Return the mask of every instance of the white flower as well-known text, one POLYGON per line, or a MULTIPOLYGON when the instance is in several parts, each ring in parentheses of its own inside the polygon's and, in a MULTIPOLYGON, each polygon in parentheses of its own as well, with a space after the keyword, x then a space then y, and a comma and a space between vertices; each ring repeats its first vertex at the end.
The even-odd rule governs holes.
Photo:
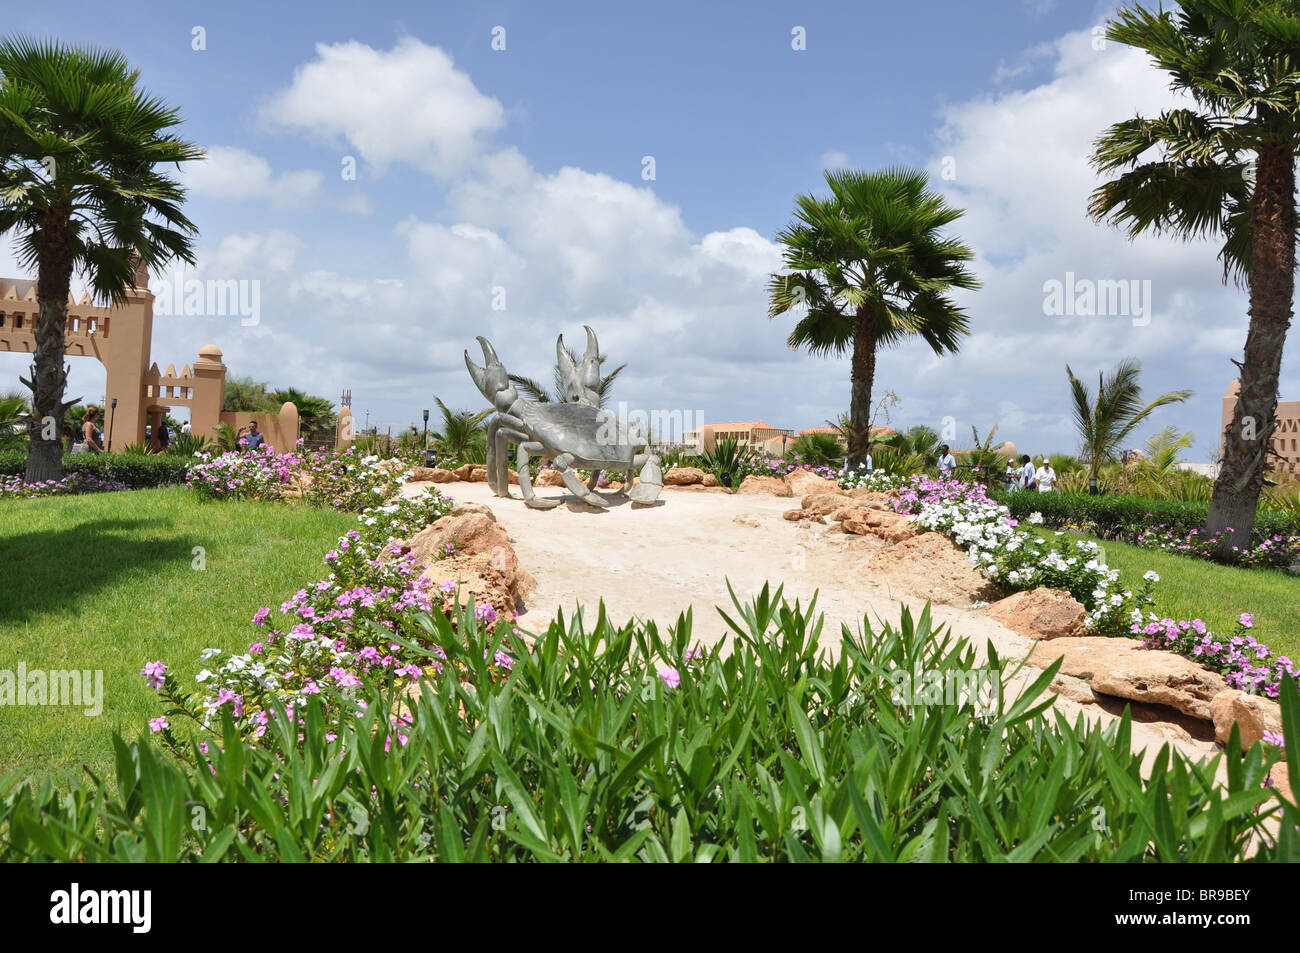
POLYGON ((1160 576, 1154 570, 1149 570, 1143 574, 1143 579, 1150 582, 1160 582, 1160 576))
POLYGON ((201 670, 196 677, 197 682, 202 683, 215 678, 215 674, 206 668, 201 670))

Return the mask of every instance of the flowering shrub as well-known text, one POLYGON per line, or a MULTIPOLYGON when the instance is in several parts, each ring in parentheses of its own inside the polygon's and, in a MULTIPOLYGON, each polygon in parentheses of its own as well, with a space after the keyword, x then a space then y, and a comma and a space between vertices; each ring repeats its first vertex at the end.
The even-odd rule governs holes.
POLYGON ((1151 612, 1144 623, 1138 619, 1131 627, 1131 633, 1142 636, 1144 646, 1173 651, 1214 668, 1221 673, 1232 687, 1253 694, 1261 693, 1277 699, 1284 676, 1298 677, 1297 667, 1288 657, 1275 655, 1270 648, 1249 634, 1255 622, 1249 613, 1241 614, 1234 635, 1226 637, 1215 634, 1199 618, 1189 621, 1158 617, 1151 612))
POLYGON ((1012 589, 1055 588, 1068 590, 1086 609, 1088 627, 1104 635, 1121 635, 1152 601, 1151 589, 1158 577, 1149 572, 1137 592, 1118 586, 1118 571, 1109 568, 1100 560, 1097 543, 1087 540, 1070 541, 1059 531, 1054 542, 1017 529, 1019 522, 1010 518, 1007 508, 990 499, 982 485, 914 476, 895 496, 891 504, 895 511, 914 515, 919 526, 947 534, 967 552, 968 557, 992 579, 1012 589))
MULTIPOLYGON (((396 682, 409 685, 428 671, 441 672, 446 657, 436 645, 433 658, 414 641, 423 639, 428 615, 449 607, 456 597, 449 585, 435 592, 422 567, 403 555, 393 541, 410 537, 451 510, 452 502, 430 487, 422 495, 367 509, 359 515, 359 529, 349 530, 323 558, 330 575, 294 594, 280 606, 278 621, 269 607, 260 608, 251 621, 263 631, 243 653, 228 654, 211 647, 201 654, 207 666, 198 674, 199 696, 188 695, 163 670, 145 674, 171 704, 169 714, 185 713, 209 729, 221 708, 228 705, 236 728, 257 739, 264 734, 277 707, 299 712, 312 696, 323 696, 334 724, 348 709, 332 702, 336 695, 352 696, 358 688, 396 682)), ((475 622, 489 629, 508 622, 491 605, 479 604, 475 611, 475 622)), ((514 660, 499 651, 492 663, 505 671, 514 660)), ((168 731, 168 724, 157 723, 154 731, 168 731)))
POLYGON ((195 454, 199 462, 190 468, 188 482, 201 496, 212 499, 245 499, 275 501, 286 498, 288 490, 295 489, 306 502, 352 512, 360 512, 399 493, 409 472, 409 464, 401 459, 382 460, 376 455, 364 456, 354 448, 339 451, 323 449, 278 453, 268 445, 252 451, 226 452, 214 457, 208 454, 195 454))
POLYGON ((74 495, 97 492, 104 492, 125 490, 129 488, 127 484, 120 481, 108 479, 85 472, 75 472, 66 474, 59 479, 30 483, 25 482, 21 476, 8 476, 0 477, 0 498, 27 498, 74 495))
POLYGON ((835 478, 842 489, 865 489, 880 492, 887 492, 901 487, 904 483, 902 478, 881 470, 867 471, 864 464, 860 464, 857 468, 845 468, 837 473, 835 478))
MULTIPOLYGON (((1233 535, 1233 528, 1211 534, 1198 527, 1189 530, 1165 524, 1140 531, 1132 540, 1136 545, 1204 559, 1213 559, 1217 547, 1224 535, 1233 535)), ((1232 545, 1232 563, 1244 567, 1263 567, 1287 569, 1300 558, 1300 538, 1290 538, 1280 533, 1266 535, 1257 530, 1251 533, 1250 542, 1244 546, 1232 545)))
POLYGON ((780 478, 798 470, 805 470, 824 479, 833 480, 837 479, 839 471, 831 467, 823 465, 816 466, 801 462, 797 454, 787 460, 779 458, 755 457, 744 470, 744 475, 752 474, 780 478))

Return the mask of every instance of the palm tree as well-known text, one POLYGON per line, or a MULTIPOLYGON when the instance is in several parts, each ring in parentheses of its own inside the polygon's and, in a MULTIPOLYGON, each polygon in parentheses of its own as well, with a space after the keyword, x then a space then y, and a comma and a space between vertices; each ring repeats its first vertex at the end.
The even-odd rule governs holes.
POLYGON ((796 201, 795 221, 779 234, 786 273, 771 276, 769 316, 807 308, 788 337, 788 345, 822 355, 851 353, 851 388, 848 466, 856 466, 867 453, 877 350, 919 336, 938 354, 956 351, 968 325, 965 313, 947 296, 952 289, 976 289, 980 284, 966 266, 974 253, 958 240, 938 234, 964 213, 927 188, 927 174, 918 170, 888 169, 877 172, 837 170, 824 173, 832 195, 825 199, 805 194, 796 201))
POLYGON ((1186 390, 1167 393, 1145 405, 1141 404, 1140 365, 1134 360, 1123 360, 1107 376, 1098 371, 1098 387, 1095 397, 1087 385, 1078 379, 1067 364, 1067 374, 1070 381, 1074 421, 1080 436, 1082 458, 1088 467, 1090 479, 1097 476, 1103 464, 1115 459, 1125 440, 1159 407, 1187 400, 1193 392, 1186 390))
MULTIPOLYGON (((1297 232, 1295 163, 1300 133, 1300 19, 1291 0, 1181 0, 1177 10, 1151 12, 1139 6, 1122 11, 1106 32, 1110 39, 1148 52, 1156 64, 1171 75, 1171 88, 1191 94, 1195 107, 1173 109, 1153 118, 1139 116, 1112 125, 1097 142, 1092 160, 1100 172, 1119 174, 1093 192, 1089 211, 1094 218, 1126 226, 1130 236, 1149 230, 1188 239, 1216 235, 1224 239, 1219 254, 1226 278, 1248 285, 1250 322, 1240 368, 1240 391, 1232 421, 1225 431, 1222 460, 1205 528, 1212 533, 1231 527, 1248 535, 1253 526, 1273 434, 1282 354, 1292 311, 1297 232)), ((1229 555, 1234 534, 1225 532, 1219 555, 1229 555)))
POLYGON ((453 411, 439 398, 434 398, 443 416, 441 428, 434 433, 435 447, 441 456, 463 463, 483 463, 486 459, 486 430, 483 423, 494 411, 490 408, 477 413, 466 411, 453 411))
POLYGON ((273 412, 277 412, 284 403, 292 402, 298 410, 300 433, 308 440, 314 442, 320 439, 324 432, 332 431, 336 423, 336 417, 332 402, 326 398, 309 395, 296 388, 285 388, 268 394, 267 398, 273 412))
POLYGON ((173 136, 170 130, 181 122, 179 113, 139 87, 139 73, 119 51, 64 46, 57 42, 19 38, 0 41, 0 236, 15 230, 21 265, 37 271, 39 312, 31 380, 22 380, 33 392, 26 481, 57 479, 62 471, 62 425, 68 405, 63 399, 66 382, 64 336, 72 274, 83 274, 97 299, 122 305, 139 269, 160 268, 175 257, 193 263, 192 242, 197 230, 180 210, 185 193, 176 180, 154 167, 202 158, 202 150, 173 136), (46 418, 55 421, 54 429, 41 426, 46 418))
POLYGON ((937 461, 939 456, 940 438, 937 432, 925 425, 915 425, 904 432, 891 434, 879 439, 878 445, 890 447, 905 456, 915 456, 924 461, 924 466, 933 466, 937 461))
POLYGON ((28 402, 24 395, 14 392, 0 393, 0 448, 16 447, 22 443, 23 429, 27 426, 28 414, 28 402))
POLYGON ((807 433, 798 437, 789 449, 789 454, 798 457, 801 463, 814 466, 840 467, 844 458, 844 451, 834 435, 823 433, 807 433))

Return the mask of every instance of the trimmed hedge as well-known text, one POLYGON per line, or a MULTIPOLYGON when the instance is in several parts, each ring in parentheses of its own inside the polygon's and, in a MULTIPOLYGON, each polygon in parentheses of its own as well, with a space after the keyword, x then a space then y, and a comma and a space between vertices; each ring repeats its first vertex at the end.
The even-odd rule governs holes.
MULTIPOLYGON (((1209 509, 1209 503, 1120 495, 1053 492, 1048 493, 993 491, 990 496, 1008 507, 1012 519, 1025 520, 1034 512, 1041 513, 1045 525, 1055 528, 1071 525, 1083 527, 1104 538, 1132 538, 1146 530, 1164 526, 1186 532, 1204 525, 1209 509)), ((1300 518, 1285 512, 1260 510, 1256 515, 1255 532, 1264 535, 1280 534, 1290 536, 1300 534, 1300 518)))
MULTIPOLYGON (((191 459, 184 457, 165 455, 88 454, 64 455, 63 466, 65 473, 86 473, 105 479, 119 481, 134 489, 158 487, 185 483, 191 459)), ((0 451, 0 476, 22 476, 26 471, 26 450, 0 451)))

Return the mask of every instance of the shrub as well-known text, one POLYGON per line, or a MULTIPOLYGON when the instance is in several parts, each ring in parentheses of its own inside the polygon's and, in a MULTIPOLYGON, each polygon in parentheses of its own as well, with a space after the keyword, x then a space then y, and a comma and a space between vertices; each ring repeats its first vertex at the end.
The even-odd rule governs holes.
MULTIPOLYGON (((128 455, 116 453, 93 454, 93 453, 64 455, 63 466, 65 474, 82 474, 95 477, 100 480, 121 483, 133 489, 185 484, 191 460, 163 455, 128 455)), ((0 452, 0 476, 23 476, 26 471, 26 451, 0 452)))
POLYGON ((1051 712, 1044 694, 1056 668, 1041 673, 1016 698, 1003 691, 1015 668, 990 651, 989 668, 980 669, 972 646, 904 609, 898 626, 847 632, 834 658, 816 645, 821 625, 814 606, 791 606, 766 590, 724 617, 735 635, 729 653, 692 650, 689 614, 664 639, 653 624, 612 625, 602 612, 593 628, 558 617, 535 642, 486 636, 465 609, 455 638, 446 617, 430 619, 429 636, 455 663, 409 698, 381 688, 338 699, 355 713, 335 733, 317 696, 295 713, 278 710, 257 744, 244 745, 226 706, 214 735, 178 739, 174 756, 148 734, 132 744, 116 739, 117 782, 21 783, 0 792, 0 861, 559 860, 1198 861, 1281 860, 1300 849, 1300 809, 1272 798, 1265 777, 1283 749, 1295 778, 1300 749, 1300 700, 1284 692, 1285 748, 1264 741, 1242 753, 1234 735, 1221 756, 1199 765, 1166 746, 1148 772, 1132 746, 1128 716, 1104 729, 1051 712), (988 693, 942 692, 947 685, 989 685, 988 693), (516 659, 509 670, 490 663, 499 647, 516 659), (1228 762, 1222 784, 1216 778, 1220 757, 1228 762), (207 823, 191 824, 198 805, 207 823))

